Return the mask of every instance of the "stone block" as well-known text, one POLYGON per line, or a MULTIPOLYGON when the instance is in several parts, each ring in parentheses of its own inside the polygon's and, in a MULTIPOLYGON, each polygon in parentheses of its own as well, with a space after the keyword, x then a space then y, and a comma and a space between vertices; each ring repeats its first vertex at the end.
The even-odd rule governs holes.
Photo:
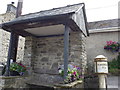
POLYGON ((58 69, 57 68, 53 69, 46 68, 42 69, 44 68, 35 68, 34 71, 35 73, 42 74, 53 74, 54 75, 59 74, 58 69))
POLYGON ((42 57, 41 60, 43 62, 48 62, 49 58, 50 57, 42 57))
POLYGON ((63 79, 60 75, 56 75, 44 74, 37 74, 35 72, 33 77, 32 75, 31 81, 30 79, 29 83, 33 83, 37 85, 41 85, 46 86, 44 85, 48 86, 46 85, 52 85, 56 84, 63 83, 63 79), (40 84, 40 82, 41 82, 41 83, 40 84))

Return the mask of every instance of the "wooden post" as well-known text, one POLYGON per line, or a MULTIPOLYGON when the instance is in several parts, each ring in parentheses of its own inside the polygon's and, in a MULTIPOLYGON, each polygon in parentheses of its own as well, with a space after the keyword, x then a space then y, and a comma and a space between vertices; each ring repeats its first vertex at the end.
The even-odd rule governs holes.
POLYGON ((14 41, 14 32, 11 32, 9 45, 8 55, 6 68, 5 76, 9 76, 10 64, 10 59, 12 58, 14 43, 13 45, 14 41))
POLYGON ((14 35, 14 43, 12 44, 14 44, 12 57, 14 63, 15 61, 16 63, 17 51, 18 46, 19 34, 18 36, 15 32, 14 35))
MULTIPOLYGON (((14 51, 13 54, 13 62, 16 62, 17 52, 18 45, 19 35, 18 36, 15 32, 14 35, 15 33, 14 38, 15 38, 13 50, 14 51)), ((16 14, 16 18, 20 16, 22 12, 22 10, 23 0, 18 0, 18 2, 16 14)))
POLYGON ((66 24, 65 26, 64 37, 64 79, 66 79, 68 68, 68 64, 69 50, 69 28, 66 24))
MULTIPOLYGON (((14 31, 14 30, 11 31, 10 40, 8 54, 7 62, 6 69, 5 76, 9 76, 10 68, 10 60, 13 59, 13 62, 16 62, 17 50, 19 37, 14 31)), ((16 18, 20 16, 22 11, 22 8, 23 0, 18 0, 18 2, 16 14, 16 18)))

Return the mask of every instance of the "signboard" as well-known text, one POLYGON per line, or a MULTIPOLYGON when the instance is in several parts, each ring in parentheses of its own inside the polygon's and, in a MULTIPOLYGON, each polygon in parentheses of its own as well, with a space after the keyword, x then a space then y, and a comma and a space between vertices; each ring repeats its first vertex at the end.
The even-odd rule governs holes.
POLYGON ((97 64, 96 70, 97 68, 96 72, 97 70, 97 73, 108 73, 108 63, 106 62, 99 62, 95 63, 97 64))
POLYGON ((95 72, 98 73, 108 73, 108 63, 106 62, 96 62, 95 65, 95 72))

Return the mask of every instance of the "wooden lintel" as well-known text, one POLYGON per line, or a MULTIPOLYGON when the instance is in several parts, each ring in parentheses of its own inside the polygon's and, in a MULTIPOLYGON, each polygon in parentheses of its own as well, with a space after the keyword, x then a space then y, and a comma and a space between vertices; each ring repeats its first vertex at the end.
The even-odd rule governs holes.
POLYGON ((15 24, 9 27, 10 28, 12 29, 13 28, 17 29, 15 30, 19 29, 23 29, 34 28, 48 26, 62 24, 64 21, 50 20, 46 21, 42 21, 38 22, 32 22, 19 24, 15 24))
POLYGON ((24 37, 29 36, 31 36, 36 37, 36 36, 28 32, 27 32, 24 30, 18 29, 20 30, 14 30, 15 33, 19 35, 24 37))
POLYGON ((38 18, 31 19, 27 20, 29 19, 25 20, 23 20, 16 22, 18 21, 9 23, 2 24, 4 25, 4 28, 6 28, 6 30, 11 29, 16 29, 14 30, 19 29, 23 29, 34 28, 48 26, 52 25, 63 24, 67 22, 70 18, 69 19, 69 15, 60 15, 56 16, 49 16, 41 18, 42 17, 38 18))

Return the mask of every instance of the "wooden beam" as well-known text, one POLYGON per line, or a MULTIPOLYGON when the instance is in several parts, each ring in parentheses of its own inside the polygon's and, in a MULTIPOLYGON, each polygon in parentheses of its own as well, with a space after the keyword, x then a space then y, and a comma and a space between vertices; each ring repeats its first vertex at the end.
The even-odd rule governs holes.
POLYGON ((88 27, 87 18, 85 8, 85 3, 83 7, 82 6, 83 11, 84 19, 86 31, 87 34, 85 35, 89 36, 89 32, 88 27))
MULTIPOLYGON (((17 30, 17 29, 21 29, 24 30, 24 29, 28 29, 29 28, 30 29, 30 28, 44 27, 44 26, 58 25, 58 24, 63 24, 63 23, 66 23, 66 21, 68 21, 68 19, 66 19, 66 17, 65 18, 61 18, 62 17, 54 18, 54 19, 45 19, 45 20, 39 20, 39 18, 37 20, 35 19, 35 20, 30 20, 25 22, 21 22, 21 23, 17 24, 16 23, 12 25, 10 25, 9 27, 6 27, 6 29, 11 28, 12 29, 12 28, 15 28, 17 30), (66 20, 65 19, 66 19, 66 20), (65 20, 65 21, 64 20, 65 20)), ((6 24, 5 26, 7 26, 6 24)))
POLYGON ((64 38, 64 79, 66 79, 66 78, 68 74, 67 73, 68 69, 68 65, 69 51, 69 32, 70 30, 68 26, 66 25, 65 25, 64 38))
POLYGON ((21 29, 19 30, 14 30, 15 33, 19 35, 24 37, 29 36, 37 37, 37 36, 30 33, 21 29))
POLYGON ((9 76, 10 68, 10 59, 12 59, 13 51, 14 43, 13 45, 14 41, 14 32, 11 32, 10 38, 9 47, 8 53, 7 62, 6 69, 5 76, 9 76))

